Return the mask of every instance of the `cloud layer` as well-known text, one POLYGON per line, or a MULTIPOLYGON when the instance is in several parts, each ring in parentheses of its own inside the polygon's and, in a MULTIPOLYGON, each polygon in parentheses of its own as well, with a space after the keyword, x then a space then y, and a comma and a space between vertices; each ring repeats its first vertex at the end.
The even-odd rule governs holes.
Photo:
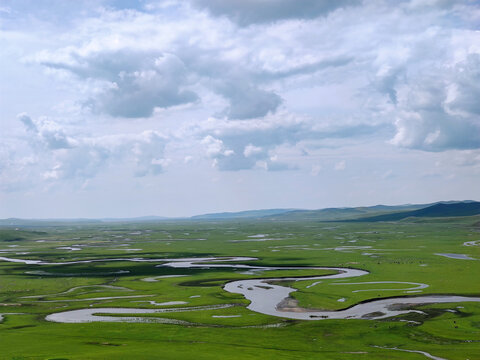
POLYGON ((339 0, 335 1, 321 0, 305 0, 300 2, 293 0, 233 0, 229 1, 215 0, 193 0, 192 3, 196 6, 202 9, 207 9, 213 16, 225 16, 242 26, 256 24, 266 23, 288 19, 312 19, 324 16, 337 9, 348 6, 360 4, 360 0, 339 0))
POLYGON ((77 1, 71 9, 58 0, 39 2, 7 0, 0 10, 2 25, 0 37, 2 73, 0 106, 4 132, 0 135, 0 175, 5 193, 89 183, 108 178, 130 179, 138 188, 185 181, 178 173, 191 171, 183 186, 196 189, 193 179, 221 179, 232 175, 253 183, 260 173, 270 183, 293 181, 316 192, 315 178, 336 187, 346 179, 352 182, 365 171, 359 164, 375 169, 364 174, 393 184, 411 176, 407 165, 414 154, 431 167, 429 174, 461 173, 464 178, 455 180, 459 188, 469 188, 462 183, 478 175, 480 144, 480 7, 474 1, 410 0, 397 1, 247 0, 77 1))
MULTIPOLYGON (((18 120, 24 125, 26 134, 24 138, 26 144, 32 152, 29 157, 17 158, 18 162, 29 163, 41 172, 36 179, 30 179, 25 173, 25 180, 36 181, 61 181, 71 179, 84 181, 121 164, 135 176, 160 175, 169 162, 164 153, 168 138, 157 131, 145 131, 135 134, 120 134, 101 136, 82 135, 68 136, 63 128, 56 122, 47 118, 43 118, 34 120, 25 113, 18 116, 18 120)), ((13 184, 8 180, 8 176, 16 178, 22 175, 15 173, 23 169, 17 167, 7 169, 2 185, 9 189, 13 184)))

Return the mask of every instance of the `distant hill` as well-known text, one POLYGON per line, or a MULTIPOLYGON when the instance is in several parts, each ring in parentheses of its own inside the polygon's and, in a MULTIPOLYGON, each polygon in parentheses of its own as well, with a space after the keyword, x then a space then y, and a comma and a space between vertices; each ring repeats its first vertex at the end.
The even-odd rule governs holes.
POLYGON ((471 216, 480 214, 480 202, 470 201, 464 201, 462 202, 442 202, 417 210, 396 212, 392 213, 366 217, 353 220, 354 221, 370 222, 385 221, 396 221, 411 217, 448 217, 471 216))
POLYGON ((246 219, 261 218, 281 214, 287 212, 296 211, 292 209, 264 209, 262 210, 252 210, 236 212, 228 212, 216 213, 204 214, 190 217, 190 219, 195 220, 212 220, 219 219, 217 220, 226 219, 246 219))
POLYGON ((105 218, 99 219, 100 221, 105 222, 150 222, 154 221, 167 220, 171 218, 160 216, 141 216, 143 217, 123 218, 105 218))
POLYGON ((0 226, 6 226, 10 227, 19 226, 25 227, 34 226, 44 226, 63 225, 69 224, 92 223, 100 223, 101 221, 97 219, 80 219, 82 218, 76 219, 32 219, 10 218, 5 219, 0 219, 0 226))
POLYGON ((368 207, 334 208, 328 208, 316 210, 295 210, 264 217, 264 219, 278 220, 297 221, 337 221, 361 218, 367 216, 389 213, 393 211, 410 210, 415 210, 429 205, 401 205, 397 206, 377 205, 368 207))
POLYGON ((132 222, 136 223, 143 222, 151 222, 165 220, 169 218, 157 216, 143 216, 145 217, 125 218, 111 218, 95 219, 91 218, 53 219, 26 219, 14 218, 0 219, 0 226, 9 227, 13 227, 17 226, 24 227, 30 227, 61 226, 85 224, 97 224, 117 222, 132 222))
POLYGON ((35 227, 76 225, 81 224, 130 223, 169 221, 182 221, 237 220, 291 221, 355 221, 359 222, 380 221, 396 221, 411 217, 421 218, 432 217, 442 217, 471 216, 480 214, 480 202, 468 200, 469 201, 449 201, 427 204, 410 204, 393 206, 381 205, 362 207, 327 208, 316 210, 292 209, 268 209, 204 214, 185 218, 171 218, 156 216, 149 216, 129 218, 75 219, 20 219, 16 218, 0 219, 0 227, 35 227))

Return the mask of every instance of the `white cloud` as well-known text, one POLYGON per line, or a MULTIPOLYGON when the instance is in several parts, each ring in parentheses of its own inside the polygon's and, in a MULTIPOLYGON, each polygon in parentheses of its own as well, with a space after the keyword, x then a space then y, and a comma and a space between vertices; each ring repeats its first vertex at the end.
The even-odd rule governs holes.
POLYGON ((480 148, 480 92, 480 53, 476 54, 469 54, 464 60, 449 66, 445 64, 439 68, 427 69, 423 75, 414 78, 406 77, 405 83, 398 87, 399 97, 397 108, 397 117, 395 123, 397 132, 391 143, 395 145, 429 151, 441 151, 451 149, 473 149, 480 148))
POLYGON ((243 153, 245 157, 256 156, 254 155, 260 154, 264 151, 263 150, 261 147, 255 146, 251 144, 249 144, 244 148, 244 152, 243 153))
POLYGON ((345 170, 346 168, 346 161, 344 160, 337 162, 334 167, 335 170, 340 171, 345 170))
POLYGON ((322 169, 322 166, 318 164, 316 164, 312 166, 311 171, 311 175, 314 176, 318 176, 320 173, 322 169))
POLYGON ((304 148, 308 143, 318 146, 325 140, 330 139, 337 141, 351 137, 371 136, 384 129, 383 125, 370 126, 365 124, 340 126, 330 125, 321 126, 312 118, 302 117, 284 112, 258 119, 233 121, 225 119, 211 118, 207 121, 196 125, 187 131, 194 135, 202 138, 201 142, 205 147, 206 155, 215 159, 216 167, 221 170, 238 170, 251 169, 260 167, 269 170, 291 170, 297 168, 294 163, 287 164, 276 160, 275 154, 279 147, 286 145, 294 147, 300 144, 305 143, 301 150, 296 150, 296 153, 306 154, 304 148))
MULTIPOLYGON (((2 130, 0 137, 0 183, 6 190, 36 190, 83 189, 85 195, 106 189, 123 193, 183 186, 182 194, 197 195, 197 204, 222 202, 228 192, 218 195, 219 188, 228 189, 240 173, 252 194, 263 180, 264 189, 280 189, 289 183, 302 188, 312 207, 329 196, 339 202, 351 202, 353 191, 364 185, 354 184, 349 196, 333 190, 327 194, 316 191, 320 183, 333 189, 346 182, 341 161, 360 178, 376 175, 365 186, 380 179, 390 188, 403 182, 412 182, 410 190, 389 196, 414 193, 444 194, 445 188, 437 178, 437 193, 431 185, 415 190, 422 181, 410 167, 413 157, 418 158, 414 171, 455 155, 458 161, 443 161, 437 172, 459 173, 448 188, 453 197, 455 188, 478 194, 479 104, 480 9, 474 1, 423 0, 385 1, 316 1, 272 0, 192 1, 166 0, 162 1, 84 0, 67 5, 61 0, 40 1, 6 0, 1 12, 0 59, 4 81, 0 82, 2 130), (213 177, 218 180, 211 193, 205 190, 213 177), (394 176, 381 176, 394 168, 394 176), (29 115, 15 115, 26 110, 29 115)), ((266 190, 251 196, 260 207, 268 196, 266 190)))
POLYGON ((206 137, 202 139, 201 143, 206 146, 206 154, 211 157, 222 156, 228 156, 232 154, 232 150, 225 149, 223 141, 214 137, 210 135, 207 135, 206 137))
MULTIPOLYGON (((157 131, 149 130, 134 134, 119 134, 98 136, 84 135, 77 134, 69 137, 57 122, 46 118, 32 120, 27 114, 22 114, 17 117, 25 126, 28 135, 27 139, 31 152, 39 157, 39 161, 32 162, 30 167, 41 173, 44 180, 86 179, 91 178, 111 167, 128 165, 133 171, 136 176, 157 175, 163 172, 163 169, 171 162, 164 155, 167 137, 157 131)), ((26 179, 34 182, 38 181, 33 177, 26 176, 26 179)), ((13 169, 19 166, 10 164, 13 169)))
POLYGON ((155 107, 163 108, 196 102, 198 97, 194 92, 185 88, 188 84, 187 70, 181 60, 173 54, 151 51, 144 51, 123 49, 119 50, 101 49, 89 51, 81 48, 79 49, 64 49, 63 57, 56 54, 44 54, 37 57, 36 61, 49 68, 69 72, 86 81, 96 81, 96 89, 90 98, 85 101, 85 105, 91 107, 94 112, 105 113, 115 117, 125 117, 129 118, 150 117, 155 107))
POLYGON ((25 126, 28 131, 33 134, 31 139, 34 145, 40 145, 52 150, 65 149, 71 148, 77 145, 75 140, 65 134, 62 128, 56 123, 44 117, 34 121, 26 114, 24 113, 17 115, 17 117, 25 126))
POLYGON ((220 115, 224 115, 230 119, 237 119, 241 120, 262 117, 270 113, 274 113, 282 102, 281 98, 273 92, 263 90, 257 87, 247 83, 242 80, 233 79, 227 82, 224 82, 217 88, 219 93, 224 96, 229 100, 230 104, 220 115))
MULTIPOLYGON (((94 112, 108 114, 115 117, 150 117, 156 107, 161 109, 179 105, 197 103, 205 100, 200 96, 206 91, 217 93, 227 101, 228 105, 214 114, 232 119, 252 119, 275 113, 283 102, 282 97, 278 92, 278 81, 345 66, 353 61, 353 57, 346 51, 337 51, 333 42, 327 46, 312 41, 313 31, 318 24, 310 24, 303 29, 296 26, 279 24, 262 32, 252 29, 242 33, 228 22, 210 18, 181 4, 173 8, 174 18, 169 18, 161 14, 118 11, 104 12, 99 22, 87 18, 83 24, 83 36, 71 35, 71 44, 52 50, 45 50, 27 58, 30 63, 40 64, 82 89, 83 97, 80 101, 94 112), (279 41, 279 33, 289 34, 279 41)), ((307 7, 319 7, 318 2, 311 2, 307 7)), ((336 7, 325 3, 320 8, 336 7)), ((278 6, 293 7, 291 3, 278 6)), ((330 31, 326 25, 322 31, 330 31)))

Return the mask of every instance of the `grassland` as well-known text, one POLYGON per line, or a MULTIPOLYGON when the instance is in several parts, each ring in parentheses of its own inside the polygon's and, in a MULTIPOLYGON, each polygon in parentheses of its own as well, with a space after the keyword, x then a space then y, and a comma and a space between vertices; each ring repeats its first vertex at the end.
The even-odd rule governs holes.
POLYGON ((355 279, 308 280, 288 284, 298 289, 292 296, 304 307, 335 310, 377 298, 437 294, 480 296, 480 261, 453 259, 437 255, 441 253, 464 254, 480 260, 480 246, 464 246, 464 242, 480 240, 479 216, 473 217, 380 223, 324 223, 309 221, 263 221, 247 220, 133 223, 65 224, 0 229, 0 257, 40 260, 54 264, 38 265, 0 261, 0 313, 5 314, 0 325, 0 359, 347 359, 426 359, 423 354, 398 351, 391 348, 423 351, 447 359, 480 359, 480 303, 431 304, 419 307, 424 313, 415 313, 379 321, 367 320, 336 320, 296 321, 255 313, 245 308, 249 304, 242 296, 224 291, 221 286, 231 280, 263 277, 320 275, 328 272, 316 270, 281 270, 251 275, 238 269, 220 268, 213 269, 157 267, 158 262, 130 262, 128 258, 170 258, 224 256, 257 257, 245 264, 269 266, 318 266, 349 267, 367 270, 371 274, 355 279), (188 325, 149 323, 94 323, 65 324, 48 322, 44 318, 51 313, 82 308, 126 307, 159 308, 150 301, 158 303, 176 301, 188 303, 168 306, 174 308, 226 304, 235 305, 224 309, 149 314, 153 318, 184 320, 188 325), (114 259, 118 260, 60 265, 54 263, 81 260, 114 259), (265 238, 248 237, 257 234, 266 234, 265 238))

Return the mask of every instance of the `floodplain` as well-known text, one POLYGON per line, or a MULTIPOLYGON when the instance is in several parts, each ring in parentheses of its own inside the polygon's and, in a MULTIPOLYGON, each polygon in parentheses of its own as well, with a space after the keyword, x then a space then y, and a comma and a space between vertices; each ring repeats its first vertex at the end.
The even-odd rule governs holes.
POLYGON ((249 220, 162 221, 137 223, 50 223, 0 228, 0 359, 259 359, 480 359, 480 237, 479 216, 466 217, 378 222, 340 222, 249 220), (347 311, 363 306, 369 309, 357 317, 347 311), (388 302, 382 309, 374 304, 388 302), (348 314, 342 317, 331 315, 343 312, 348 314), (300 320, 298 314, 309 314, 300 320))

